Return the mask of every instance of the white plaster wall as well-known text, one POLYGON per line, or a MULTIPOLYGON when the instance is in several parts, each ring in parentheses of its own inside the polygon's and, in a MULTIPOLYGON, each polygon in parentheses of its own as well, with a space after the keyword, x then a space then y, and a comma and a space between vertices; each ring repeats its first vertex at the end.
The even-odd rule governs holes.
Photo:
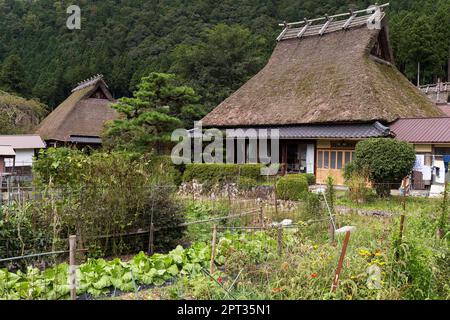
MULTIPOLYGON (((16 148, 15 153, 16 153, 15 164, 16 167, 28 166, 32 166, 32 160, 34 156, 34 149, 23 149, 17 150, 16 148)), ((13 159, 5 159, 5 163, 6 167, 12 167, 13 165, 13 159)))

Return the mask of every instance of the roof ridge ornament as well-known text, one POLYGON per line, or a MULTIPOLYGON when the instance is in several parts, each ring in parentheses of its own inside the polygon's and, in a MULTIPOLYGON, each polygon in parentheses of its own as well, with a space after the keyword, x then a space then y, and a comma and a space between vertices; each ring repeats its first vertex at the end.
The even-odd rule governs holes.
MULTIPOLYGON (((98 74, 78 83, 77 86, 70 92, 74 92, 82 89, 92 85, 101 80, 103 80, 104 77, 103 74, 98 74)), ((106 86, 106 83, 105 84, 106 86)))
POLYGON ((368 29, 372 30, 375 29, 380 30, 381 28, 381 21, 384 17, 384 13, 382 12, 380 7, 376 4, 372 6, 371 6, 367 9, 367 13, 372 14, 368 19, 367 21, 367 25, 368 29))
POLYGON ((330 16, 326 15, 315 19, 305 19, 301 21, 289 23, 284 22, 278 25, 284 28, 277 38, 277 41, 299 38, 299 39, 311 36, 321 36, 325 34, 342 30, 347 30, 351 28, 360 27, 366 25, 370 29, 381 29, 381 22, 385 16, 384 8, 388 7, 390 3, 380 5, 376 4, 362 10, 355 11, 351 9, 347 12, 330 16))

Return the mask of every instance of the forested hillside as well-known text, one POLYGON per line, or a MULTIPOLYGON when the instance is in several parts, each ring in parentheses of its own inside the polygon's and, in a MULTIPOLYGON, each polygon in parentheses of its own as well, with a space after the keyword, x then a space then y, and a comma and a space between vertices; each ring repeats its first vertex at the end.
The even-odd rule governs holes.
MULTIPOLYGON (((202 103, 211 108, 226 97, 260 69, 266 62, 275 44, 275 39, 280 30, 278 23, 284 20, 289 21, 346 11, 350 8, 364 8, 376 1, 352 0, 229 0, 225 1, 209 0, 90 0, 68 1, 44 0, 0 0, 0 62, 3 66, 0 81, 0 88, 28 97, 36 97, 53 108, 67 96, 73 84, 94 74, 103 73, 115 97, 130 95, 141 77, 153 71, 176 73, 202 96, 202 103), (70 31, 66 27, 66 8, 71 4, 79 4, 81 8, 82 22, 81 30, 70 31), (11 81, 12 69, 15 79, 11 81)), ((390 18, 390 29, 397 65, 411 80, 415 81, 418 61, 421 65, 422 83, 435 81, 437 77, 446 77, 450 34, 450 0, 393 0, 388 11, 390 18)))
POLYGON ((0 134, 21 134, 33 132, 36 127, 46 114, 46 106, 34 100, 29 100, 1 91, 0 92, 0 134))

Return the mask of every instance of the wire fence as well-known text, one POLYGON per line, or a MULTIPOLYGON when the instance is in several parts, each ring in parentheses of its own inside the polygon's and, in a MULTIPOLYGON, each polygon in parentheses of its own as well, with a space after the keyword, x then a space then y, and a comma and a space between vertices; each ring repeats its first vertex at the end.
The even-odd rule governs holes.
MULTIPOLYGON (((203 225, 208 232, 205 238, 211 238, 211 232, 237 232, 254 232, 258 231, 276 233, 278 252, 283 251, 283 230, 305 228, 317 223, 329 224, 333 235, 341 225, 335 219, 339 219, 340 213, 338 206, 331 208, 324 194, 325 190, 320 188, 316 190, 321 199, 325 217, 307 219, 304 223, 293 223, 304 210, 304 201, 287 201, 279 200, 276 195, 276 184, 267 199, 256 198, 250 199, 239 199, 237 194, 225 194, 225 196, 211 198, 207 196, 202 196, 193 198, 180 196, 191 204, 199 206, 208 205, 212 216, 208 218, 202 218, 188 217, 186 221, 177 226, 190 228, 203 225), (285 223, 281 220, 293 220, 285 223)), ((67 254, 72 253, 68 248, 69 238, 58 240, 65 249, 37 252, 32 248, 22 249, 22 255, 8 256, 1 252, 0 257, 0 264, 24 261, 26 266, 34 266, 45 267, 63 261, 67 261, 67 254), (40 260, 48 257, 54 257, 54 259, 46 264, 39 264, 40 260)), ((151 254, 154 252, 154 242, 161 230, 152 224, 132 232, 92 235, 83 238, 84 246, 74 251, 85 255, 89 250, 85 246, 90 241, 129 237, 139 243, 139 249, 151 254)), ((407 209, 408 196, 405 194, 397 200, 402 204, 401 208, 383 217, 404 216, 407 209)), ((156 186, 151 190, 160 190, 173 189, 174 185, 168 186, 156 186)), ((54 244, 54 239, 48 239, 46 246, 54 244)), ((11 240, 7 238, 2 238, 0 233, 0 243, 11 240)), ((387 183, 382 185, 394 186, 399 184, 387 183)), ((186 212, 179 212, 180 216, 186 217, 186 212)), ((60 285, 64 285, 63 279, 59 279, 60 285)), ((227 191, 231 189, 225 187, 227 191)))

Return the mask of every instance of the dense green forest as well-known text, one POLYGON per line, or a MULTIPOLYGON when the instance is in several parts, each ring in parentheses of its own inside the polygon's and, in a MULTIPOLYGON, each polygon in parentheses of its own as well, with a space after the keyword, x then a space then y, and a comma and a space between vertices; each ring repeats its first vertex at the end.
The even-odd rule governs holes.
MULTIPOLYGON (((364 8, 375 1, 355 0, 225 0, 81 0, 75 1, 37 0, 0 0, 0 88, 28 98, 35 97, 53 108, 67 96, 74 84, 94 74, 103 73, 115 97, 130 96, 142 77, 154 72, 168 72, 176 74, 202 97, 200 102, 208 108, 212 108, 236 89, 264 65, 276 44, 275 39, 280 30, 278 22, 289 21, 346 11, 350 8, 364 8), (78 4, 81 8, 82 23, 81 30, 68 30, 66 26, 66 8, 72 4, 78 4)), ((450 27, 450 0, 393 0, 388 11, 390 19, 390 30, 397 66, 412 82, 416 79, 418 61, 421 65, 422 84, 435 81, 437 77, 446 77, 449 51, 450 27)))

